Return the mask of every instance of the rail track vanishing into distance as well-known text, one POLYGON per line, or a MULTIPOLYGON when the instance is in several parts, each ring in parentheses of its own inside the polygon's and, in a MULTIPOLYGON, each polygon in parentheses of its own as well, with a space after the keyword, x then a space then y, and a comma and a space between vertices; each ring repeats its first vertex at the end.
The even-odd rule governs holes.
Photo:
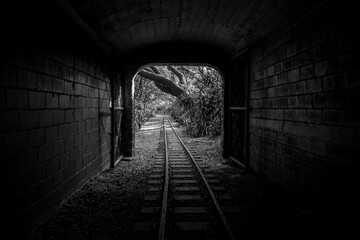
POLYGON ((183 142, 173 126, 170 120, 163 117, 162 122, 162 129, 160 133, 160 139, 155 162, 150 176, 148 182, 149 188, 146 194, 143 208, 141 210, 139 221, 135 223, 134 236, 138 239, 156 239, 160 240, 169 239, 198 239, 232 239, 230 240, 238 239, 231 228, 231 220, 236 220, 236 215, 239 211, 238 207, 234 207, 234 200, 228 193, 226 189, 211 171, 204 160, 199 157, 194 149, 188 149, 183 142))

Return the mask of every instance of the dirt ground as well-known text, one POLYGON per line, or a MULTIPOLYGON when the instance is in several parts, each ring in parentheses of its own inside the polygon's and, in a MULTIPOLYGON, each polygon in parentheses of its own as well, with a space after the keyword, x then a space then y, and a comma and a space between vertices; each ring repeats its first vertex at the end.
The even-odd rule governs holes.
MULTIPOLYGON (((162 117, 158 116, 149 120, 136 134, 136 145, 135 154, 131 161, 122 161, 113 169, 105 171, 93 179, 67 200, 55 215, 31 233, 30 239, 131 239, 133 227, 144 200, 145 194, 148 188, 146 180, 150 173, 155 160, 155 156, 160 136, 160 126, 157 121, 162 117)), ((308 235, 312 225, 308 221, 308 213, 303 207, 299 205, 282 189, 271 184, 261 177, 250 171, 246 171, 229 160, 225 160, 221 157, 220 138, 191 138, 186 136, 179 125, 177 129, 188 147, 196 150, 212 169, 214 173, 228 190, 230 195, 234 198, 240 211, 238 221, 244 233, 244 239, 302 239, 308 235)))

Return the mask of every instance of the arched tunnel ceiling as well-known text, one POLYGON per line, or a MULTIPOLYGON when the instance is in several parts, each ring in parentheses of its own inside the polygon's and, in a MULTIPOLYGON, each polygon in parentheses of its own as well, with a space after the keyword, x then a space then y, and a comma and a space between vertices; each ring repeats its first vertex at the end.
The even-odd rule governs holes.
POLYGON ((287 30, 304 16, 310 12, 320 4, 321 0, 201 0, 67 0, 71 6, 80 17, 100 38, 114 47, 121 54, 125 54, 135 49, 156 43, 179 41, 207 44, 234 54, 256 40, 277 35, 287 30))

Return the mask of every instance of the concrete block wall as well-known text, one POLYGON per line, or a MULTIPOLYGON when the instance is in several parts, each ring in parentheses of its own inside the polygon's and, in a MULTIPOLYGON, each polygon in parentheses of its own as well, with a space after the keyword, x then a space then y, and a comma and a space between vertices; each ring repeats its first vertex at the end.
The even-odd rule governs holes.
POLYGON ((25 34, 28 38, 22 38, 16 34, 5 36, 10 38, 2 51, 0 66, 0 156, 2 164, 0 178, 1 193, 0 206, 1 229, 4 235, 13 238, 23 235, 53 214, 63 201, 90 179, 110 165, 110 135, 111 131, 110 102, 111 95, 110 80, 112 73, 107 57, 70 22, 60 13, 52 10, 37 13, 36 9, 28 8, 28 12, 36 15, 28 18, 30 33, 19 32, 22 27, 14 28, 20 35, 25 34), (43 12, 47 14, 46 19, 51 28, 44 26, 45 22, 41 20, 43 12), (34 16, 41 16, 38 25, 34 16))
POLYGON ((2 172, 1 176, 2 196, 1 201, 3 222, 15 220, 12 224, 21 225, 27 225, 38 217, 42 218, 48 216, 67 196, 92 177, 110 165, 110 113, 109 109, 110 97, 110 79, 106 71, 92 63, 69 54, 63 55, 34 52, 22 52, 22 56, 13 56, 12 62, 2 63, 0 88, 1 104, 1 119, 0 128, 2 172), (16 222, 16 218, 29 223, 16 222))
POLYGON ((276 39, 270 40, 261 47, 256 48, 251 51, 250 102, 251 109, 249 122, 250 126, 250 158, 249 163, 251 168, 272 180, 285 186, 294 194, 303 197, 311 202, 320 202, 345 189, 350 189, 352 185, 353 170, 359 150, 360 138, 360 116, 358 102, 360 91, 358 50, 359 46, 359 39, 352 25, 346 18, 332 18, 332 16, 342 15, 342 9, 324 5, 285 34, 276 39), (338 12, 331 12, 334 8, 338 12))

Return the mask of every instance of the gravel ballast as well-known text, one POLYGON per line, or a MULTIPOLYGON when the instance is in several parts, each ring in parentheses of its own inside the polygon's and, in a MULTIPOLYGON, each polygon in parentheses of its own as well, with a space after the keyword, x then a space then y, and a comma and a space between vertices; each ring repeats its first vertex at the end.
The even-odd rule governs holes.
MULTIPOLYGON (((86 184, 66 201, 53 217, 32 232, 30 239, 133 239, 132 232, 140 210, 144 202, 144 197, 148 189, 147 180, 153 166, 160 138, 160 125, 161 115, 149 120, 136 134, 135 153, 131 161, 122 161, 114 168, 103 172, 86 184)), ((266 239, 274 237, 285 240, 289 234, 294 236, 288 239, 296 239, 301 236, 300 227, 304 227, 304 214, 287 193, 280 188, 271 184, 263 178, 250 171, 246 171, 232 162, 221 157, 220 137, 216 138, 191 138, 185 135, 182 127, 175 125, 177 130, 187 146, 195 150, 203 158, 226 188, 231 196, 235 199, 237 206, 240 210, 239 217, 234 225, 241 228, 244 233, 244 239, 266 239)))

